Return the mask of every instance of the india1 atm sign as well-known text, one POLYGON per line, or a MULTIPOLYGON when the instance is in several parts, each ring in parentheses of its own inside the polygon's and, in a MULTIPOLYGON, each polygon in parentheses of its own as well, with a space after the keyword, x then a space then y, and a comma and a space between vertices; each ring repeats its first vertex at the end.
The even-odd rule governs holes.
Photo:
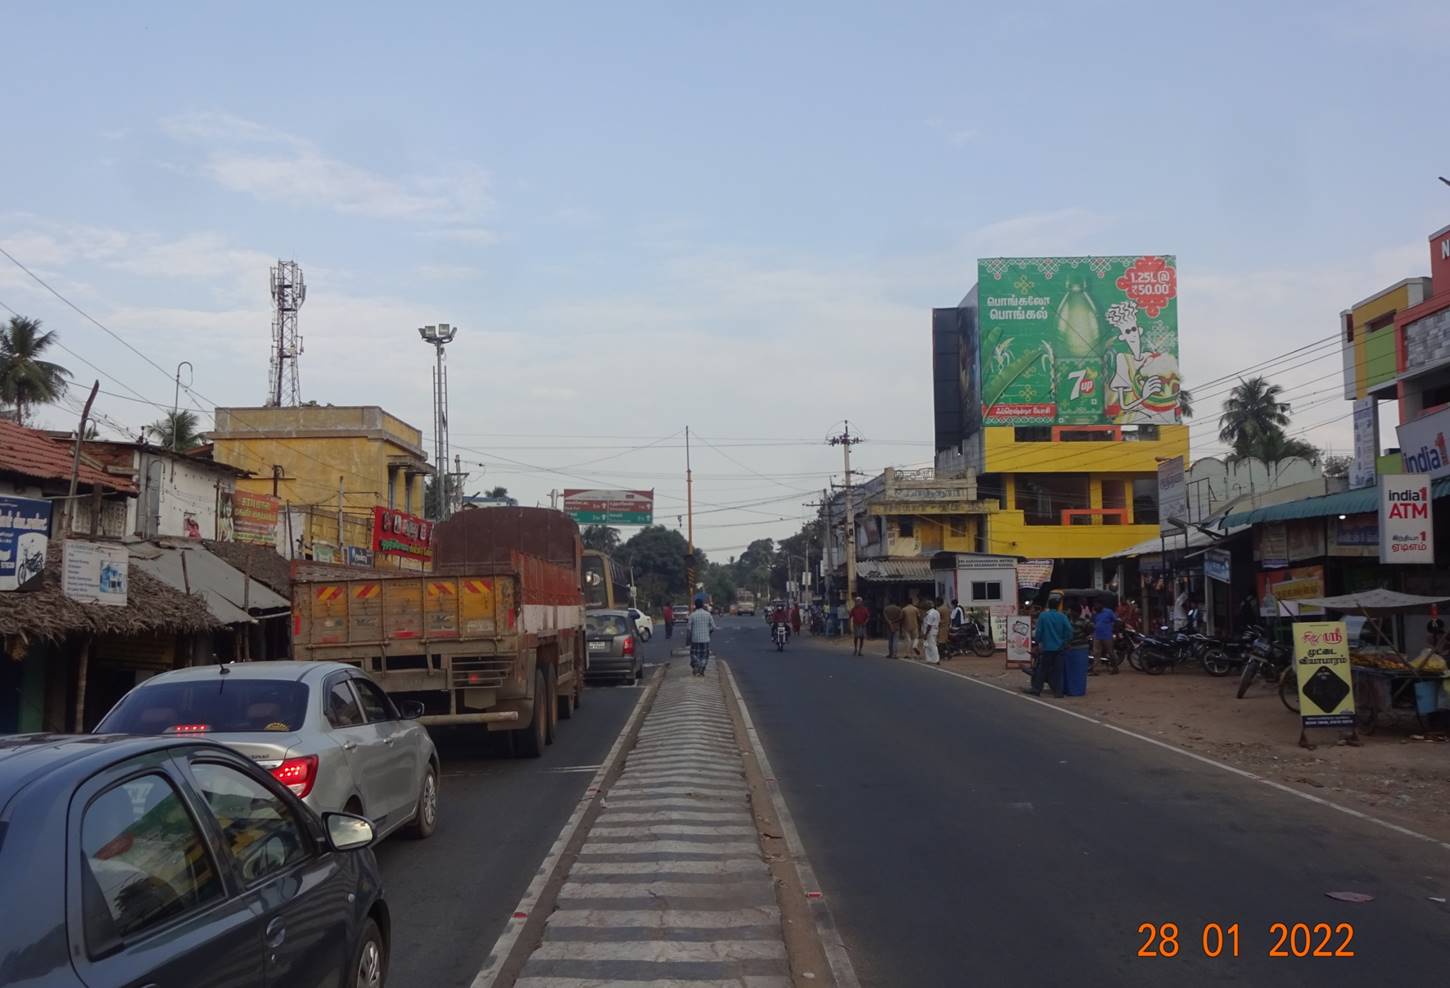
POLYGON ((1379 479, 1379 545, 1381 562, 1399 564, 1434 564, 1434 538, 1433 503, 1431 489, 1433 481, 1425 474, 1382 475, 1379 479))
POLYGON ((563 492, 563 511, 582 525, 594 524, 607 525, 651 525, 653 520, 653 491, 626 490, 570 489, 563 492))

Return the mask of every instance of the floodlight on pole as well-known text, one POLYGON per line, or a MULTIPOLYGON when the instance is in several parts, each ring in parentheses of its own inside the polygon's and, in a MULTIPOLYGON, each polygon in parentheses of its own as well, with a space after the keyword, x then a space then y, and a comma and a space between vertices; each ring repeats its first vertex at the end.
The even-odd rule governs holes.
POLYGON ((418 331, 421 340, 435 348, 436 360, 433 379, 434 413, 433 431, 434 441, 434 521, 444 521, 451 513, 455 496, 449 475, 449 462, 447 375, 444 349, 457 335, 458 327, 445 323, 420 327, 418 331))

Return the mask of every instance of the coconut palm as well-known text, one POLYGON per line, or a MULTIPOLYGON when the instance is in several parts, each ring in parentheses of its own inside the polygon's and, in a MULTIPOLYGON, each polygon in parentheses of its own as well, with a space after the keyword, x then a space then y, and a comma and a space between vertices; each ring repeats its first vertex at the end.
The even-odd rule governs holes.
POLYGON ((1190 419, 1194 417, 1193 400, 1191 392, 1187 389, 1181 388, 1179 392, 1179 406, 1181 419, 1190 419))
POLYGON ((1242 380, 1234 387, 1223 404, 1223 411, 1220 417, 1220 440, 1230 445, 1233 459, 1265 458, 1261 455, 1261 447, 1276 433, 1282 440, 1284 428, 1289 424, 1289 404, 1281 400, 1282 389, 1279 385, 1269 384, 1263 376, 1242 380))
POLYGON ((182 409, 175 412, 169 412, 161 419, 147 426, 146 430, 154 439, 158 446, 180 450, 188 450, 203 444, 204 440, 199 427, 199 421, 193 411, 182 409))
POLYGON ((42 332, 40 321, 20 316, 13 316, 8 325, 0 328, 0 400, 14 408, 16 421, 26 425, 32 405, 54 402, 65 392, 70 372, 62 366, 42 359, 45 352, 58 339, 53 331, 42 332))

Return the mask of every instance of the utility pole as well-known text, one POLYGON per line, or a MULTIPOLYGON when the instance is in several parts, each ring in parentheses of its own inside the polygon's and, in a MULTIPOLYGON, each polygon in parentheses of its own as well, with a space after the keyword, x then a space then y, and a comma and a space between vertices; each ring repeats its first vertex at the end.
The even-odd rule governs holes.
MULTIPOLYGON (((68 496, 65 507, 66 521, 64 533, 67 538, 73 532, 78 482, 78 476, 82 446, 91 409, 99 388, 99 380, 96 380, 83 407, 76 435, 68 496)), ((91 534, 94 536, 99 535, 99 525, 91 534)), ((84 667, 80 683, 84 682, 84 667)))
POLYGON ((179 414, 180 369, 184 366, 188 368, 189 376, 189 388, 194 374, 194 368, 190 362, 183 360, 176 366, 174 398, 171 420, 171 448, 173 452, 177 452, 179 448, 178 442, 179 432, 176 425, 179 414))
POLYGON ((693 603, 695 588, 695 564, 693 534, 693 518, 692 475, 690 453, 690 430, 688 425, 685 430, 687 471, 686 470, 687 492, 687 539, 688 549, 686 562, 687 578, 687 605, 693 603))
POLYGON ((847 578, 847 597, 852 600, 856 594, 856 559, 853 502, 852 495, 850 457, 851 447, 864 441, 858 436, 852 437, 849 430, 849 421, 845 421, 842 434, 828 439, 830 445, 843 447, 845 476, 845 535, 847 578))
POLYGON ((550 491, 551 509, 557 510, 559 492, 556 488, 550 491))

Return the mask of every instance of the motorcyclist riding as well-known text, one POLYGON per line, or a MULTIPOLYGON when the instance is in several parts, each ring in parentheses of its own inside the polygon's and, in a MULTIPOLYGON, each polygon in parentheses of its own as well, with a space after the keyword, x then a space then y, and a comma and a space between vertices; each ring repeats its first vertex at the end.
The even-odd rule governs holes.
POLYGON ((772 630, 772 637, 774 637, 775 631, 777 626, 783 626, 785 630, 786 640, 789 641, 791 630, 788 611, 783 604, 777 606, 771 615, 770 621, 772 630))

